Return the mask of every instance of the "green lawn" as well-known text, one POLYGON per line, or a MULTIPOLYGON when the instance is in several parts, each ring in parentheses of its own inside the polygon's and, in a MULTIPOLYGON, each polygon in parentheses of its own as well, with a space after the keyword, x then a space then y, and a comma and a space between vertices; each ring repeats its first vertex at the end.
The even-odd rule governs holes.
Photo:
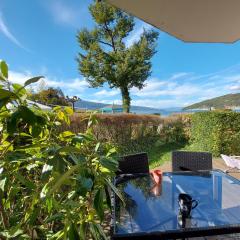
POLYGON ((172 160, 171 159, 171 152, 175 150, 187 150, 191 148, 189 145, 176 143, 168 143, 166 144, 162 144, 158 145, 156 144, 153 148, 148 151, 147 151, 149 158, 150 164, 150 169, 158 167, 164 163, 164 162, 172 160))

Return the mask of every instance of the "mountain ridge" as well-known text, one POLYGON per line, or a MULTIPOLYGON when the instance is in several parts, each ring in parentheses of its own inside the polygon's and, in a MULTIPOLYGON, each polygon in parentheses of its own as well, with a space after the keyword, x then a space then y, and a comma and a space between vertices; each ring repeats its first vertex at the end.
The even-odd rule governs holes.
MULTIPOLYGON (((97 109, 102 108, 109 105, 113 105, 109 103, 103 103, 88 101, 84 100, 80 100, 75 103, 75 107, 77 108, 84 109, 97 109)), ((139 112, 137 113, 146 112, 158 113, 162 110, 156 108, 141 106, 134 106, 134 105, 130 107, 131 112, 139 112)), ((114 104, 114 106, 120 106, 122 105, 114 104)))
POLYGON ((213 108, 218 109, 240 107, 240 93, 230 93, 232 94, 228 94, 213 98, 209 99, 196 103, 195 103, 183 108, 183 110, 198 109, 209 109, 213 108))

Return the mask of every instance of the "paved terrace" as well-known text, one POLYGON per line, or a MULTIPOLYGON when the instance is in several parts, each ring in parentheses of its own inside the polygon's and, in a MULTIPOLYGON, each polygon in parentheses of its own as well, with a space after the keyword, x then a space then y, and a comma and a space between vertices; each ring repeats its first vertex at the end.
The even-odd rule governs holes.
MULTIPOLYGON (((213 168, 215 169, 219 169, 223 171, 227 169, 228 169, 228 168, 225 163, 221 158, 214 158, 213 161, 213 168)), ((157 168, 155 169, 160 169, 164 172, 171 172, 172 170, 171 165, 171 161, 167 161, 169 162, 165 162, 164 164, 157 168)), ((240 172, 238 173, 234 172, 232 173, 228 173, 232 176, 240 180, 240 172)))

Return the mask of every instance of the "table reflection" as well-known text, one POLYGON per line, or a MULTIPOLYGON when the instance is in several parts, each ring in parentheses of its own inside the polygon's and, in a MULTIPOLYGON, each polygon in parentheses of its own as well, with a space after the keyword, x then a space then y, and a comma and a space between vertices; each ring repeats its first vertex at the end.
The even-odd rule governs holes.
POLYGON ((233 224, 240 224, 240 188, 239 181, 232 178, 219 171, 210 171, 212 172, 190 173, 183 172, 181 173, 164 173, 160 186, 153 182, 150 176, 147 176, 126 181, 117 185, 118 189, 122 192, 126 206, 125 208, 120 201, 116 201, 116 224, 115 229, 116 233, 128 233, 161 231, 172 230, 176 230, 181 228, 178 223, 178 197, 179 193, 186 193, 190 195, 199 202, 199 206, 192 210, 192 217, 186 226, 187 228, 217 226, 233 224))

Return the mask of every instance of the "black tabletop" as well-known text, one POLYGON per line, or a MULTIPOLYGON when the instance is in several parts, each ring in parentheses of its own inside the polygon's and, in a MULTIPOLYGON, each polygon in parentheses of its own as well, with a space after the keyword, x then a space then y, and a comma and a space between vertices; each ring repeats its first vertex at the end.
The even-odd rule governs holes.
POLYGON ((231 226, 235 227, 240 225, 240 181, 220 171, 215 170, 208 172, 200 172, 196 173, 190 172, 168 173, 164 173, 161 185, 155 186, 149 175, 141 176, 134 178, 124 178, 116 185, 124 197, 125 207, 119 199, 116 199, 115 208, 115 223, 114 232, 116 237, 118 235, 146 233, 156 232, 160 233, 171 232, 179 232, 188 230, 225 228, 231 226), (178 197, 180 193, 186 193, 199 202, 198 206, 192 210, 191 218, 187 219, 186 225, 184 229, 180 223, 179 214, 178 197))

